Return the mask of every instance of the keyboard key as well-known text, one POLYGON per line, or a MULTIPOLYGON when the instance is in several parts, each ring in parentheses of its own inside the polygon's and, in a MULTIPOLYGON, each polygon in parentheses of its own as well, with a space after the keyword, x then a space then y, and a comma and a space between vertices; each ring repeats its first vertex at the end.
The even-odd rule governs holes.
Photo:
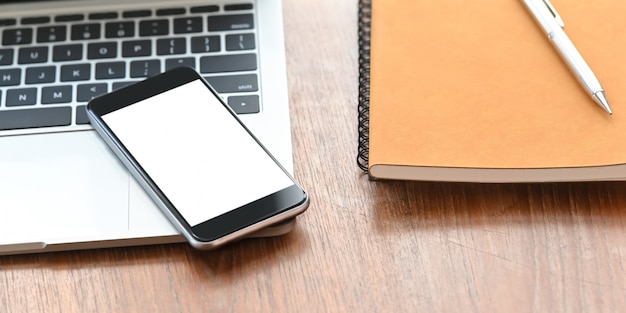
POLYGON ((156 15, 159 16, 177 15, 181 15, 186 13, 186 9, 184 8, 169 8, 165 9, 159 9, 156 11, 156 15))
POLYGON ((135 22, 112 22, 106 24, 105 29, 105 34, 106 38, 114 38, 133 37, 135 33, 135 22))
POLYGON ((23 25, 36 24, 43 24, 48 23, 51 21, 50 17, 46 16, 42 16, 40 17, 32 17, 22 18, 21 22, 23 25))
POLYGON ((0 65, 9 65, 13 64, 13 60, 14 50, 12 49, 0 49, 0 65))
POLYGON ((174 34, 187 33, 195 33, 203 31, 202 18, 200 17, 194 17, 190 18, 179 18, 174 20, 174 34))
POLYGON ((23 88, 19 89, 13 89, 7 90, 6 101, 6 107, 16 106, 35 105, 37 102, 37 88, 23 88))
POLYGON ((18 63, 23 64, 42 63, 48 61, 48 47, 36 47, 20 48, 18 55, 18 63))
POLYGON ((76 124, 81 125, 90 123, 88 117, 86 109, 86 105, 81 105, 76 107, 76 124))
POLYGON ((160 19, 162 20, 157 20, 141 21, 139 26, 140 36, 150 36, 167 35, 169 32, 169 21, 165 19, 160 19))
POLYGON ((193 53, 197 53, 214 52, 221 50, 220 36, 200 36, 198 37, 191 37, 191 49, 193 53))
POLYGON ((221 31, 232 30, 253 29, 254 27, 253 14, 242 14, 240 15, 217 15, 208 17, 208 27, 209 31, 221 31))
POLYGON ((51 26, 49 27, 40 27, 37 31, 37 42, 43 43, 50 42, 55 42, 64 41, 66 40, 67 26, 51 26))
POLYGON ((94 20, 112 19, 116 19, 118 17, 118 13, 116 12, 103 12, 99 13, 95 13, 89 14, 89 19, 94 20))
POLYGON ((161 64, 160 60, 144 60, 140 61, 135 61, 131 62, 130 67, 130 77, 135 78, 143 78, 153 76, 157 74, 161 73, 161 64))
POLYGON ((149 40, 139 40, 137 41, 127 41, 122 43, 122 57, 126 57, 150 56, 152 53, 152 42, 149 40))
POLYGON ((42 88, 42 98, 41 100, 42 104, 51 104, 68 103, 72 102, 72 85, 65 85, 63 86, 54 86, 46 87, 42 88))
POLYGON ((55 46, 53 49, 53 61, 66 61, 79 60, 83 58, 83 44, 72 44, 70 45, 65 45, 55 46))
POLYGON ((26 69, 26 84, 50 83, 55 81, 56 73, 56 66, 45 66, 43 67, 34 67, 26 69))
POLYGON ((38 108, 15 110, 10 110, 0 111, 0 130, 6 130, 32 128, 59 126, 66 126, 71 124, 72 108, 70 107, 51 107, 49 108, 38 108))
POLYGON ((108 88, 106 83, 98 83, 94 84, 88 84, 78 85, 77 100, 79 102, 85 102, 89 101, 95 97, 104 94, 108 92, 108 88))
POLYGON ((146 17, 148 17, 152 15, 152 12, 149 10, 136 10, 132 11, 127 11, 123 12, 123 17, 126 18, 146 17))
POLYGON ((73 25, 71 31, 71 40, 83 40, 100 39, 100 29, 101 25, 94 23, 92 24, 83 24, 73 25))
POLYGON ((226 43, 226 50, 228 51, 247 50, 251 50, 256 48, 254 34, 240 34, 236 35, 227 35, 225 39, 226 43))
POLYGON ((245 114, 258 113, 260 112, 259 99, 258 95, 253 95, 249 96, 232 96, 228 98, 228 105, 238 114, 245 114))
POLYGON ((107 63, 100 63, 96 64, 96 79, 107 79, 124 78, 126 75, 126 66, 125 62, 109 62, 107 63))
POLYGON ((204 77, 211 85, 217 91, 221 93, 246 92, 252 92, 258 90, 258 79, 256 74, 249 74, 245 75, 238 75, 220 76, 204 77))
POLYGON ((33 30, 29 28, 21 28, 19 29, 8 29, 3 31, 3 35, 2 42, 3 45, 12 45, 31 44, 33 37, 33 30))
POLYGON ((166 60, 166 71, 179 67, 188 67, 196 69, 195 68, 195 58, 191 57, 186 57, 188 58, 180 58, 170 59, 166 60))
POLYGON ((202 57, 200 60, 200 71, 203 73, 208 73, 229 72, 238 71, 257 70, 257 61, 256 54, 237 54, 235 55, 228 55, 210 56, 202 57))
POLYGON ((87 50, 87 55, 88 59, 94 59, 115 58, 117 55, 117 42, 105 42, 101 43, 93 43, 88 45, 87 50))
POLYGON ((167 55, 182 54, 186 53, 186 38, 171 38, 169 39, 157 39, 157 55, 167 55))
POLYGON ((5 70, 0 70, 0 86, 10 86, 19 85, 21 81, 21 70, 19 69, 3 69, 5 70))
POLYGON ((84 15, 82 14, 70 14, 68 15, 60 15, 55 17, 55 22, 63 22, 80 21, 84 20, 84 15))
POLYGON ((253 6, 251 3, 247 3, 245 4, 239 4, 225 5, 224 8, 225 11, 229 11, 246 10, 250 10, 254 7, 253 6))
POLYGON ((216 5, 209 5, 205 6, 196 6, 191 8, 190 11, 192 13, 206 13, 215 12, 219 11, 219 7, 216 5))
POLYGON ((89 80, 91 76, 90 71, 90 64, 72 64, 70 65, 65 65, 61 67, 61 81, 65 82, 66 81, 76 81, 89 80))
POLYGON ((0 26, 11 26, 16 24, 16 19, 12 18, 6 18, 4 19, 0 19, 0 26))
POLYGON ((133 84, 137 82, 138 81, 125 81, 121 82, 117 82, 113 83, 112 88, 112 90, 115 90, 120 89, 133 84))

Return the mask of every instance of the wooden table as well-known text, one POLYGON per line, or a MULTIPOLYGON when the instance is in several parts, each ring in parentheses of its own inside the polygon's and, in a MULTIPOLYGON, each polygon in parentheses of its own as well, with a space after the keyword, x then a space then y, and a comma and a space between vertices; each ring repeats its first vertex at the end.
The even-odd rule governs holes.
POLYGON ((626 312, 626 182, 600 183, 492 185, 400 182, 370 182, 355 165, 357 108, 357 0, 284 0, 286 43, 295 157, 295 176, 311 194, 312 203, 291 234, 278 238, 246 240, 212 252, 197 252, 185 244, 180 244, 0 257, 0 312, 230 312, 618 312, 626 312))

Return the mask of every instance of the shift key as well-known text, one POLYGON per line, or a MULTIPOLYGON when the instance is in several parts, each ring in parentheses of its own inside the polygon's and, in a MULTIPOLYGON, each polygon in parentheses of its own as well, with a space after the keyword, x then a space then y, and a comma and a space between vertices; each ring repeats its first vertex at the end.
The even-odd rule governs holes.
POLYGON ((208 17, 208 27, 209 31, 222 31, 235 30, 254 29, 254 20, 252 14, 239 14, 237 15, 217 15, 208 17))
POLYGON ((70 125, 72 121, 72 107, 52 107, 50 108, 24 109, 14 110, 8 110, 0 111, 0 130, 8 130, 45 127, 62 126, 70 125))
POLYGON ((245 92, 252 92, 258 90, 258 79, 256 74, 250 74, 246 75, 238 75, 220 76, 204 77, 207 81, 217 92, 222 93, 245 92))

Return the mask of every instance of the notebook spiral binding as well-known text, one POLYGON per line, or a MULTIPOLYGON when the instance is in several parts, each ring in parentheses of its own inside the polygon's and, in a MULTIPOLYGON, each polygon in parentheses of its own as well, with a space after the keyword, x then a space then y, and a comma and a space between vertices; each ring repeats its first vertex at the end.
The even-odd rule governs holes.
POLYGON ((359 0, 358 32, 359 58, 358 114, 358 145, 357 164, 364 172, 368 173, 369 139, 369 114, 370 76, 370 41, 371 19, 371 0, 359 0))

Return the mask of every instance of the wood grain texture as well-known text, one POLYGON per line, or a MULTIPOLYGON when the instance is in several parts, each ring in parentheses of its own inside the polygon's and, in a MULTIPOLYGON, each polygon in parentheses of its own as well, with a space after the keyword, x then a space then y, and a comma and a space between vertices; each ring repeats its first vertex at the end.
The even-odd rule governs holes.
POLYGON ((180 244, 0 257, 0 312, 486 312, 626 312, 626 182, 600 183, 491 185, 402 182, 370 182, 355 166, 356 145, 357 53, 357 0, 284 0, 285 24, 296 177, 311 194, 312 203, 291 234, 277 238, 245 240, 213 252, 199 252, 180 244))

